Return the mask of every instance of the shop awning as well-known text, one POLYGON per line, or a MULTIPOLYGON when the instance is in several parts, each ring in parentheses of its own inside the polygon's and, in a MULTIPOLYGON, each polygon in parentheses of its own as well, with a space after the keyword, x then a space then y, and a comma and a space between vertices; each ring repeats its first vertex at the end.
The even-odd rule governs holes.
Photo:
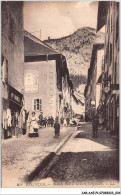
POLYGON ((101 83, 102 79, 102 74, 101 74, 98 79, 97 84, 101 83))
POLYGON ((22 94, 13 87, 10 85, 9 86, 9 101, 16 105, 19 105, 17 106, 22 107, 22 102, 23 94, 22 94))
POLYGON ((97 31, 99 31, 106 23, 106 18, 108 7, 110 2, 106 1, 100 1, 98 4, 98 11, 97 26, 97 31))

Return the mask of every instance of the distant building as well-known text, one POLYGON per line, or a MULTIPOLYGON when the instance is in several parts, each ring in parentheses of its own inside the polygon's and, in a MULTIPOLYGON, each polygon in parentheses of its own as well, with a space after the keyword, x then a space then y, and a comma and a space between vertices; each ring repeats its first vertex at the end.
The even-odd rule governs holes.
POLYGON ((90 121, 97 112, 97 108, 98 108, 100 102, 101 84, 100 80, 101 80, 102 75, 103 71, 102 69, 104 62, 104 44, 102 43, 97 43, 99 44, 94 44, 93 47, 92 54, 91 58, 90 67, 88 71, 88 81, 87 85, 85 89, 85 102, 86 100, 85 105, 85 119, 90 121))
POLYGON ((84 95, 81 94, 75 91, 74 90, 72 97, 72 109, 74 113, 74 115, 79 115, 83 116, 84 119, 85 117, 85 102, 84 95))
POLYGON ((105 41, 104 62, 104 77, 102 81, 103 85, 102 91, 102 103, 100 106, 100 110, 105 119, 105 125, 106 129, 110 131, 114 134, 117 134, 119 131, 119 2, 111 1, 108 1, 104 2, 99 2, 98 10, 98 14, 97 31, 99 31, 104 25, 105 27, 105 41))
POLYGON ((62 105, 61 103, 62 107, 62 112, 61 116, 64 118, 72 118, 72 98, 73 90, 73 86, 72 82, 69 77, 69 73, 67 69, 67 73, 62 79, 62 88, 63 94, 62 105))
POLYGON ((26 31, 25 30, 24 43, 24 52, 25 57, 24 66, 24 86, 25 106, 26 110, 30 112, 34 110, 39 116, 40 112, 42 112, 44 117, 48 117, 53 116, 54 118, 57 116, 60 118, 66 115, 66 114, 68 110, 71 106, 70 95, 71 97, 72 84, 70 81, 65 57, 61 54, 57 52, 53 49, 26 31), (67 104, 68 102, 68 106, 67 108, 67 104))
MULTIPOLYGON (((1 98, 1 109, 2 117, 1 121, 2 127, 2 137, 8 137, 10 134, 15 135, 14 126, 15 128, 14 120, 15 112, 18 112, 20 116, 23 103, 23 89, 24 81, 23 77, 24 69, 24 45, 23 41, 24 37, 23 30, 23 2, 7 1, 2 1, 1 4, 1 40, 2 44, 1 51, 1 91, 2 89, 1 98), (9 121, 9 127, 8 124, 8 119, 9 121), (7 109, 9 109, 8 113, 7 109)), ((19 120, 19 124, 20 130, 22 127, 22 122, 23 121, 19 120)))
POLYGON ((91 99, 90 95, 91 91, 90 92, 91 87, 90 82, 90 67, 88 70, 88 75, 87 86, 86 84, 84 92, 85 100, 85 120, 86 122, 91 121, 92 116, 91 109, 91 99))

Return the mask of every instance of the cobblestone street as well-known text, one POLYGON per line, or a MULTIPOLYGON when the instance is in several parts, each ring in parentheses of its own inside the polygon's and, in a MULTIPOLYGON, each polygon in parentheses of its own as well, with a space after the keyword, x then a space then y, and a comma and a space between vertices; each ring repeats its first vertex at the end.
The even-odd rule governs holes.
POLYGON ((54 131, 53 127, 46 127, 48 128, 43 128, 39 129, 39 137, 36 137, 30 138, 26 135, 20 135, 18 139, 14 137, 10 139, 4 140, 2 140, 2 186, 5 187, 13 187, 11 186, 21 187, 21 180, 32 171, 50 152, 55 152, 59 147, 75 129, 74 127, 61 127, 60 137, 57 139, 54 138, 54 131))
POLYGON ((30 138, 25 135, 18 138, 12 138, 8 140, 4 140, 2 144, 2 180, 3 186, 10 187, 13 185, 17 187, 32 187, 49 186, 53 185, 57 187, 61 185, 66 186, 72 186, 77 185, 80 187, 106 187, 118 187, 118 174, 119 170, 118 159, 118 154, 116 146, 116 137, 104 132, 103 130, 98 129, 98 138, 92 138, 92 127, 90 123, 83 123, 78 127, 61 127, 61 134, 58 140, 54 138, 54 131, 52 127, 44 128, 39 130, 39 137, 35 138, 30 138), (42 161, 47 156, 53 152, 56 153, 57 150, 64 142, 69 136, 71 133, 72 135, 70 138, 63 146, 58 156, 58 160, 45 178, 41 179, 41 174, 37 173, 37 177, 27 184, 23 182, 26 175, 30 175, 42 161))

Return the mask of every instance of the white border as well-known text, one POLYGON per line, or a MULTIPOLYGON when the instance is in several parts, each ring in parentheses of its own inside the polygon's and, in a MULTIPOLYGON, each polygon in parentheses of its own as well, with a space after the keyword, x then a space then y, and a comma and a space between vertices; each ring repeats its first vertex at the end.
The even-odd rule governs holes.
MULTIPOLYGON (((108 193, 109 195, 111 191, 112 192, 115 194, 116 194, 115 192, 120 192, 121 195, 121 191, 120 188, 1 188, 0 190, 0 194, 53 194, 51 195, 59 194, 57 195, 64 194, 75 194, 73 195, 80 194, 80 195, 84 193, 81 192, 87 192, 88 195, 90 191, 91 192, 95 194, 104 194, 106 192, 110 192, 108 193)), ((77 0, 52 0, 53 1, 79 1, 77 0)), ((1 169, 0 171, 0 185, 1 183, 1 169)), ((0 27, 0 39, 1 37, 1 25, 0 27)), ((120 157, 121 155, 121 144, 120 146, 120 157)), ((1 121, 1 111, 0 113, 0 123, 1 121)), ((120 179, 121 177, 121 168, 120 170, 120 179)), ((33 0, 25 0, 28 1, 35 1, 33 0)), ((50 0, 43 0, 44 1, 52 1, 50 0)), ((120 7, 120 14, 121 12, 121 5, 120 7)), ((0 22, 1 20, 1 13, 0 15, 0 22)), ((0 45, 0 52, 1 50, 1 43, 0 45)), ((0 159, 0 166, 1 164, 1 157, 0 159)), ((120 22, 121 20, 121 14, 120 16, 120 22)), ((120 49, 121 47, 121 41, 120 43, 120 49)), ((121 74, 121 68, 120 70, 120 76, 121 74)), ((121 76, 120 78, 120 84, 121 82, 121 76)), ((0 103, 0 109, 1 107, 1 101, 0 103)), ((121 179, 120 181, 120 187, 121 185, 121 179)), ((13 0, 7 0, 10 1, 15 1, 13 0)), ((1 70, 1 65, 0 67, 0 72, 1 70)), ((1 92, 0 94, 0 99, 1 97, 1 92)), ((121 109, 121 104, 120 106, 120 111, 121 109)), ((87 0, 82 0, 85 1, 89 1, 87 0)), ((0 4, 0 9, 1 7, 1 3, 0 4)), ((96 1, 98 0, 94 0, 92 1, 96 1)), ((121 32, 120 30, 120 34, 121 36, 121 32)), ((120 59, 121 61, 121 57, 120 55, 120 59)), ((1 91, 1 87, 0 85, 0 89, 1 91)), ((120 124, 121 126, 121 122, 120 120, 120 124)), ((1 56, 0 59, 1 61, 1 56)), ((120 99, 121 101, 121 96, 120 99)), ((0 146, 1 148, 1 143, 0 146)), ((104 1, 106 0, 102 0, 104 1)), ((0 140, 1 142, 1 138, 0 140)), ((0 153, 1 155, 1 151, 0 153)), ((119 1, 120 3, 120 0, 119 1)), ((1 2, 1 0, 0 1, 1 2)))

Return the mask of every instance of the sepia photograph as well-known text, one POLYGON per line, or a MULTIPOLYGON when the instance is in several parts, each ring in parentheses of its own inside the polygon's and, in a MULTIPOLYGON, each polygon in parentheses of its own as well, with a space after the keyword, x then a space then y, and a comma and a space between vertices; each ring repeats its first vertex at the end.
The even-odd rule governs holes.
POLYGON ((96 188, 120 188, 120 171, 119 148, 120 142, 119 119, 119 70, 119 29, 120 1, 46 1, 42 0, 40 1, 1 1, 1 107, 1 187, 4 188, 96 188))

